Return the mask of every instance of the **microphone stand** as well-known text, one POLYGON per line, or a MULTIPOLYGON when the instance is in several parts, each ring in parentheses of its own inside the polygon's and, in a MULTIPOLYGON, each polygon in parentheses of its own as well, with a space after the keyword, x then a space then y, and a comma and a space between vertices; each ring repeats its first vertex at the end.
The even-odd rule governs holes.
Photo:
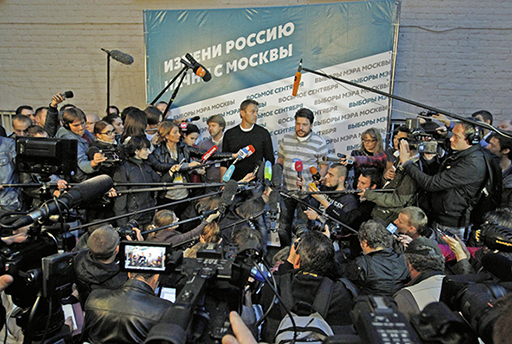
POLYGON ((384 96, 422 108, 454 118, 460 121, 474 125, 496 132, 505 137, 512 138, 512 135, 500 129, 493 127, 493 126, 483 122, 474 120, 470 120, 462 116, 451 113, 443 110, 395 95, 376 89, 360 84, 359 84, 343 79, 310 69, 303 67, 299 66, 299 71, 302 70, 324 77, 331 79, 378 94, 384 96))
POLYGON ((184 66, 176 76, 172 79, 170 83, 165 86, 162 90, 153 100, 150 104, 150 105, 154 106, 154 105, 161 97, 174 83, 181 75, 181 78, 178 84, 178 85, 174 91, 168 104, 164 112, 164 119, 167 119, 167 115, 172 104, 176 96, 183 81, 185 76, 188 69, 191 69, 191 65, 184 60, 182 58, 181 61, 184 65, 184 66))

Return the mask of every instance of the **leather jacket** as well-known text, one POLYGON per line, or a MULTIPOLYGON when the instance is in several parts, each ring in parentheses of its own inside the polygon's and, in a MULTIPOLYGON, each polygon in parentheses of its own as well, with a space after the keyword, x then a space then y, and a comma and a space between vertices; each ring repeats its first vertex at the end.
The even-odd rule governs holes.
POLYGON ((85 305, 84 332, 84 340, 93 343, 142 343, 150 330, 159 320, 172 303, 166 300, 158 298, 151 287, 142 280, 130 279, 120 288, 115 290, 99 289, 92 291, 85 305))

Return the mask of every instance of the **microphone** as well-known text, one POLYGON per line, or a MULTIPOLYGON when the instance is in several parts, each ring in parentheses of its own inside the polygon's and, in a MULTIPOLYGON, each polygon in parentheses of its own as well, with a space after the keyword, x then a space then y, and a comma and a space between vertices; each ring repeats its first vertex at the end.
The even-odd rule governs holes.
POLYGON ((274 231, 278 230, 279 205, 279 191, 273 190, 272 190, 269 196, 270 219, 270 230, 274 231))
POLYGON ((192 64, 193 70, 196 75, 200 77, 206 82, 210 81, 211 79, 211 75, 209 71, 203 66, 196 61, 188 52, 185 56, 190 62, 192 64))
POLYGON ((292 96, 296 97, 300 83, 301 78, 302 62, 302 58, 299 63, 299 65, 297 73, 295 75, 293 87, 292 94, 292 96))
POLYGON ((109 190, 113 187, 113 179, 107 175, 101 175, 82 182, 78 185, 73 187, 59 197, 48 202, 41 207, 33 210, 15 221, 12 226, 16 228, 20 228, 29 225, 33 223, 65 209, 74 207, 83 202, 89 202, 94 200, 99 197, 103 196, 109 190))
POLYGON ((340 158, 328 156, 323 156, 322 158, 321 156, 321 161, 326 162, 338 162, 338 164, 341 160, 340 158))
POLYGON ((184 120, 184 122, 188 122, 197 121, 201 119, 201 117, 199 116, 196 116, 192 117, 188 119, 184 120))
POLYGON ((235 169, 235 165, 233 164, 232 164, 225 173, 222 179, 223 182, 229 182, 235 169))
POLYGON ((310 172, 312 175, 313 180, 318 181, 320 181, 321 177, 321 176, 316 167, 312 166, 311 168, 310 166, 310 172))
MULTIPOLYGON (((302 161, 299 159, 298 159, 295 161, 294 168, 297 173, 297 177, 302 181, 302 177, 303 165, 302 161)), ((300 191, 302 188, 303 187, 300 187, 300 191)))
POLYGON ((234 161, 232 165, 236 164, 237 162, 246 158, 252 155, 255 151, 254 147, 251 145, 249 145, 239 150, 238 155, 234 161))
POLYGON ((233 203, 234 197, 238 188, 238 184, 237 182, 233 180, 229 180, 224 187, 224 189, 220 199, 220 204, 219 211, 220 213, 224 213, 227 207, 228 207, 233 203))
POLYGON ((264 175, 264 179, 265 185, 268 185, 270 182, 272 178, 272 165, 270 161, 266 161, 265 164, 264 175))
POLYGON ((206 162, 213 154, 214 153, 217 151, 218 147, 215 145, 214 145, 201 157, 202 161, 202 163, 206 162))
POLYGON ((271 185, 278 190, 282 188, 283 180, 283 165, 281 164, 276 163, 275 165, 274 163, 273 169, 271 173, 272 174, 271 179, 271 185))
POLYGON ((348 165, 353 165, 355 161, 355 158, 351 156, 352 157, 347 158, 345 154, 339 153, 337 153, 337 157, 346 159, 345 161, 347 164, 348 165))
POLYGON ((258 181, 262 181, 264 180, 265 168, 265 162, 263 159, 259 165, 259 167, 257 173, 256 178, 258 181))
POLYGON ((60 93, 60 96, 66 99, 73 98, 74 96, 73 92, 71 91, 68 91, 60 93))
POLYGON ((109 55, 115 60, 126 65, 131 65, 134 61, 133 57, 130 55, 122 52, 118 50, 110 50, 110 51, 103 48, 100 48, 109 55))

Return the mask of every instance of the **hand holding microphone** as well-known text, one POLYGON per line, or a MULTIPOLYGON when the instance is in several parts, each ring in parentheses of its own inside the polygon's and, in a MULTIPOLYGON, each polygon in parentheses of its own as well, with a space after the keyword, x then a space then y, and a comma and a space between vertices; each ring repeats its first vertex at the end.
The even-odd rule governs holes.
POLYGON ((302 190, 303 181, 302 174, 303 168, 303 164, 301 160, 299 159, 297 159, 294 164, 294 168, 297 173, 297 179, 298 177, 297 186, 300 189, 298 190, 302 190))
POLYGON ((255 151, 254 147, 251 145, 249 145, 243 148, 238 151, 237 156, 234 162, 233 161, 233 165, 237 163, 237 162, 246 158, 252 155, 255 151))

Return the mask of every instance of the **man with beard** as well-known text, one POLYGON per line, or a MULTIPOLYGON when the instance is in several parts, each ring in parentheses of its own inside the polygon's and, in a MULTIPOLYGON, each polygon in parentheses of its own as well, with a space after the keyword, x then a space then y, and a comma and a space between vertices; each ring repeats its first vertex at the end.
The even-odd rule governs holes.
MULTIPOLYGON (((327 170, 328 165, 320 165, 321 157, 327 156, 328 152, 326 141, 318 135, 312 132, 312 128, 314 120, 314 116, 312 111, 306 108, 300 108, 295 115, 295 133, 285 135, 280 142, 278 154, 277 163, 283 165, 283 174, 286 191, 296 191, 302 188, 303 183, 309 183, 313 182, 313 178, 310 172, 310 167, 318 168, 321 176, 324 176, 327 170), (299 173, 295 170, 297 157, 300 157, 304 171, 302 172, 302 178, 299 178, 299 173)), ((290 198, 283 198, 283 207, 280 220, 285 230, 291 238, 291 231, 295 210, 298 209, 297 214, 298 221, 307 222, 302 206, 295 200, 290 198)))

